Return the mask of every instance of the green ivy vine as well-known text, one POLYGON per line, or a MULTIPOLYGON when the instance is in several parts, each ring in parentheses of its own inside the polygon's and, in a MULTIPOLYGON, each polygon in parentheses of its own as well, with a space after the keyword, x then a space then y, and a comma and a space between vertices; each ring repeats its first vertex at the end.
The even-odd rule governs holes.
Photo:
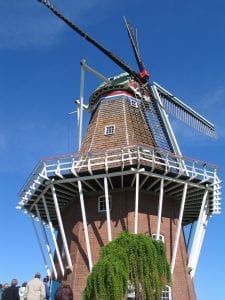
POLYGON ((127 298, 128 287, 128 283, 135 289, 135 299, 146 300, 156 300, 160 299, 161 292, 164 286, 171 284, 171 275, 169 265, 166 257, 165 246, 161 241, 157 241, 144 234, 133 234, 126 232, 122 232, 117 238, 101 249, 100 259, 93 268, 87 280, 87 283, 83 293, 83 300, 121 300, 127 298))

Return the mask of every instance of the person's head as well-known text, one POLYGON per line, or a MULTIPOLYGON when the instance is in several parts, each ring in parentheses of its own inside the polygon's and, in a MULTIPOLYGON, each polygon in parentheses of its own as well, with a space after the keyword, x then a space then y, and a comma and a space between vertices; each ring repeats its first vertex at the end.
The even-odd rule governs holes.
POLYGON ((18 281, 16 280, 18 279, 12 279, 11 284, 11 286, 17 286, 18 281))
POLYGON ((27 286, 27 282, 23 282, 22 285, 22 287, 26 287, 27 286))
POLYGON ((44 283, 48 283, 49 280, 48 277, 45 277, 43 280, 44 283))
POLYGON ((34 277, 37 278, 41 279, 39 278, 41 278, 41 274, 38 272, 36 272, 34 277))
POLYGON ((3 285, 3 289, 5 289, 9 287, 8 283, 4 283, 3 285))

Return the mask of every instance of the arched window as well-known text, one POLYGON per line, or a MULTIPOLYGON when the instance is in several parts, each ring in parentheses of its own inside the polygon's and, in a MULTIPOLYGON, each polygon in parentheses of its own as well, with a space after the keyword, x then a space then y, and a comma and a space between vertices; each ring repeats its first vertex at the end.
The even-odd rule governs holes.
POLYGON ((172 300, 171 287, 169 286, 165 286, 162 292, 160 300, 172 300))
POLYGON ((152 235, 152 239, 159 240, 163 242, 164 244, 164 236, 162 234, 158 234, 157 236, 157 233, 153 233, 152 235), (158 235, 158 239, 157 237, 158 235))

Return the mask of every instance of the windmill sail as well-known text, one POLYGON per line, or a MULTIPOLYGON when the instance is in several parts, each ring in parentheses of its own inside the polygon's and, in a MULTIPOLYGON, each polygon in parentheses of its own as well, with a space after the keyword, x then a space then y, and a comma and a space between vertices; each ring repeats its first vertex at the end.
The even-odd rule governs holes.
POLYGON ((162 104, 157 90, 148 82, 149 78, 149 72, 145 69, 143 61, 141 57, 138 45, 137 30, 132 24, 127 21, 125 17, 124 18, 128 34, 133 50, 140 73, 139 74, 145 84, 146 89, 149 91, 150 98, 150 102, 143 101, 143 105, 145 108, 145 113, 147 122, 149 125, 150 130, 155 140, 156 144, 159 148, 162 148, 174 153, 180 154, 180 150, 178 146, 171 127, 169 126, 167 118, 165 116, 165 111, 161 108, 162 104))
POLYGON ((55 8, 49 0, 37 0, 40 2, 50 9, 53 13, 63 21, 70 27, 86 40, 96 47, 98 49, 125 71, 131 75, 133 78, 139 82, 141 82, 141 79, 138 73, 133 70, 122 60, 109 51, 99 43, 88 35, 88 34, 79 28, 79 27, 64 16, 55 8))
MULTIPOLYGON (((171 94, 157 84, 154 83, 153 85, 148 82, 149 76, 148 72, 145 68, 142 60, 138 46, 137 31, 125 18, 125 21, 128 33, 139 69, 139 73, 130 68, 125 62, 108 50, 73 23, 65 17, 57 10, 53 6, 49 0, 37 0, 50 9, 54 14, 62 20, 70 27, 86 40, 92 44, 126 72, 137 82, 138 82, 144 95, 148 94, 148 101, 142 104, 151 132, 153 135, 156 143, 158 147, 166 149, 172 152, 179 153, 179 148, 177 144, 171 128, 168 122, 165 114, 165 110, 184 122, 198 130, 213 137, 216 136, 214 126, 209 122, 177 98, 172 96, 171 94), (154 93, 154 88, 156 88, 154 93)), ((146 99, 143 96, 143 103, 146 99)))
POLYGON ((149 74, 147 70, 145 69, 143 61, 140 54, 138 43, 137 33, 137 29, 131 25, 132 24, 128 22, 124 16, 124 19, 126 26, 129 38, 133 49, 137 64, 139 68, 141 79, 142 77, 143 81, 147 81, 149 77, 149 74))
POLYGON ((156 86, 158 91, 164 107, 167 112, 168 113, 174 116, 188 125, 205 134, 216 139, 217 135, 215 131, 214 125, 208 121, 203 117, 179 99, 163 88, 158 84, 154 82, 155 87, 156 86))
MULTIPOLYGON (((192 109, 170 93, 158 84, 154 82, 154 84, 157 88, 161 101, 166 112, 174 116, 188 125, 203 133, 212 137, 216 137, 216 133, 215 130, 214 125, 209 122, 199 114, 192 109)), ((145 69, 140 53, 138 45, 137 30, 131 23, 127 21, 125 17, 124 18, 127 29, 128 34, 135 56, 140 72, 140 74, 149 74, 145 69)))

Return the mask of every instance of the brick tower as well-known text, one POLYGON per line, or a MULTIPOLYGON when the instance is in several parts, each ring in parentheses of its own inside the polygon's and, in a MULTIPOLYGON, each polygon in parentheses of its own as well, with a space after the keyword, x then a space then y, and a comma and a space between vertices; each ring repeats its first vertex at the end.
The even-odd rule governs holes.
MULTIPOLYGON (((88 105, 90 120, 86 133, 77 154, 42 160, 35 169, 23 188, 20 197, 19 208, 28 213, 31 217, 48 273, 55 279, 59 280, 66 276, 73 288, 75 300, 82 299, 82 292, 85 286, 87 277, 99 257, 100 248, 118 236, 124 230, 134 233, 144 233, 155 239, 160 239, 165 243, 167 256, 170 263, 172 276, 172 287, 165 287, 161 299, 166 300, 196 300, 193 280, 208 220, 211 215, 220 211, 220 182, 218 178, 216 166, 197 160, 182 157, 164 108, 176 110, 176 114, 182 113, 186 121, 192 125, 196 122, 201 129, 211 134, 213 130, 212 125, 179 100, 157 84, 148 85, 145 80, 141 81, 143 73, 138 77, 128 72, 109 79, 101 77, 105 82, 96 89, 91 96, 88 105), (34 219, 38 218, 43 236, 42 243, 34 219), (187 230, 191 225, 195 230, 187 230), (46 245, 47 253, 41 245, 46 245)), ((79 100, 79 124, 82 129, 83 98, 79 100)), ((90 70, 99 76, 99 73, 95 72, 83 62, 81 70, 90 70)), ((52 12, 57 11, 50 5, 52 12)))

